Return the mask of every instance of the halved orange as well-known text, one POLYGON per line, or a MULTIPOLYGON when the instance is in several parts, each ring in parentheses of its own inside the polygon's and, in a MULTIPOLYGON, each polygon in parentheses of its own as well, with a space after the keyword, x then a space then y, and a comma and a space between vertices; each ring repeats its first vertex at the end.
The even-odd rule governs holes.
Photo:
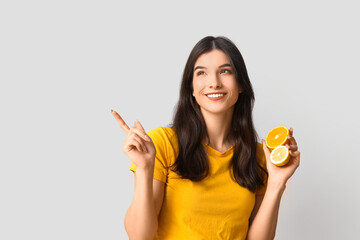
POLYGON ((274 149, 279 146, 285 144, 285 143, 287 139, 287 135, 289 134, 289 129, 284 126, 278 126, 280 127, 276 127, 271 130, 270 130, 265 139, 266 145, 268 148, 273 149, 274 149))
POLYGON ((282 145, 277 147, 271 152, 270 157, 270 159, 272 163, 278 166, 282 166, 286 165, 289 161, 290 158, 289 151, 285 146, 282 145))

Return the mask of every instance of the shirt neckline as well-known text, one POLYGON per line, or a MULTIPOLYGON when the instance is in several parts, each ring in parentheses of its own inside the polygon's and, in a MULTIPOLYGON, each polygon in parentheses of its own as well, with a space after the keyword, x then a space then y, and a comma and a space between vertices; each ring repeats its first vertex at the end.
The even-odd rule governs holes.
POLYGON ((206 148, 209 154, 211 155, 220 156, 222 157, 228 155, 232 153, 235 146, 236 145, 231 146, 230 148, 223 152, 221 152, 209 146, 208 144, 204 143, 203 144, 206 148))

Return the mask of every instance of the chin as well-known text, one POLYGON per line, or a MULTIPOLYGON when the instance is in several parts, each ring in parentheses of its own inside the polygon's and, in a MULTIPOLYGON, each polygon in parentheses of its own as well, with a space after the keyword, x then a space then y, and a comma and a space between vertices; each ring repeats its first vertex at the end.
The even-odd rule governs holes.
POLYGON ((201 112, 204 113, 204 112, 214 114, 224 114, 228 112, 232 112, 233 110, 233 108, 231 107, 225 108, 221 107, 223 108, 201 108, 201 112))

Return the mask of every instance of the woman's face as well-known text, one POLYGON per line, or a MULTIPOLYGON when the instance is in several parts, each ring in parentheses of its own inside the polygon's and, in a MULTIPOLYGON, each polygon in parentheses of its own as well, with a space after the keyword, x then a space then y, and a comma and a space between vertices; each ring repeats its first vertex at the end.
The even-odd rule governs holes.
POLYGON ((194 66, 193 81, 193 95, 198 103, 203 114, 204 112, 213 113, 224 113, 228 111, 232 111, 234 105, 238 99, 238 96, 241 90, 236 81, 236 77, 229 60, 225 53, 216 49, 199 56, 194 66))

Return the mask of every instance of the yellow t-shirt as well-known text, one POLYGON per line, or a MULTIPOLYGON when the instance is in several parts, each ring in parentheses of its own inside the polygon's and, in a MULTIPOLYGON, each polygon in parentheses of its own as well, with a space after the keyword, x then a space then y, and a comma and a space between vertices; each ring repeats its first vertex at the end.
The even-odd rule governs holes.
MULTIPOLYGON (((165 240, 200 239, 208 240, 217 239, 230 239, 234 240, 245 239, 247 234, 249 219, 254 206, 256 194, 265 194, 266 186, 253 193, 238 184, 231 176, 229 164, 233 155, 234 146, 222 153, 204 144, 206 150, 208 155, 210 170, 208 176, 200 182, 196 182, 186 179, 181 179, 179 175, 167 168, 174 163, 178 154, 178 142, 176 134, 172 128, 164 127, 160 127, 147 132, 154 143, 157 153, 155 158, 154 173, 154 178, 164 182, 165 184, 165 192, 163 202, 158 221, 159 221, 158 230, 155 239, 165 240)), ((262 149, 262 145, 258 142, 257 158, 260 164, 265 168, 265 157, 262 149)), ((130 168, 132 171, 136 171, 136 165, 132 164, 130 168)))

